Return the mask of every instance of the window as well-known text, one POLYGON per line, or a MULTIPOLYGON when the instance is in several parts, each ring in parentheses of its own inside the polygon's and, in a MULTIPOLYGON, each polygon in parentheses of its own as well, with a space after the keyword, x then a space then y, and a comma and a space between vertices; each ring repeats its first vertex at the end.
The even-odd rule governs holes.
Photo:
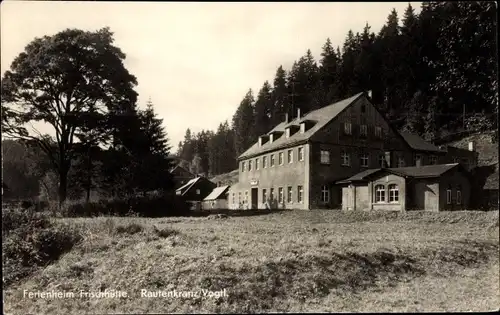
POLYGON ((361 160, 361 166, 364 167, 368 167, 369 165, 369 157, 368 153, 363 153, 360 158, 361 160))
POLYGON ((330 199, 330 193, 328 187, 329 186, 323 185, 321 191, 321 202, 324 203, 329 203, 330 199))
POLYGON ((382 154, 380 154, 378 158, 378 162, 380 167, 383 168, 386 166, 385 156, 382 154))
POLYGON ((392 184, 388 186, 389 190, 389 202, 399 202, 399 190, 397 185, 393 184, 392 184))
POLYGON ((283 203, 284 201, 283 189, 284 188, 280 187, 278 189, 279 198, 278 196, 279 200, 279 203, 283 203))
POLYGON ((266 202, 267 198, 267 191, 266 189, 262 189, 262 201, 263 203, 266 202))
POLYGON ((232 193, 232 204, 235 204, 236 202, 236 197, 235 193, 232 193))
POLYGON ((263 158, 263 168, 267 168, 267 156, 263 156, 262 160, 263 158))
POLYGON ((292 203, 293 199, 292 198, 292 187, 289 186, 287 189, 288 190, 287 193, 287 199, 288 203, 292 203))
POLYGON ((297 201, 300 203, 304 202, 303 201, 303 186, 298 186, 297 189, 297 201))
POLYGON ((321 157, 321 164, 330 164, 330 152, 325 150, 321 150, 320 152, 321 156, 320 159, 321 157))
POLYGON ((252 169, 252 160, 249 160, 248 163, 248 171, 251 171, 252 169))
POLYGON ((274 201, 275 198, 274 193, 274 188, 270 188, 270 197, 271 201, 274 201))
POLYGON ((258 170, 259 170, 259 159, 258 157, 255 161, 255 169, 258 170))
POLYGON ((414 156, 414 160, 413 162, 414 166, 422 166, 421 159, 421 155, 419 154, 415 154, 414 156))
POLYGON ((400 156, 398 158, 398 167, 405 167, 405 161, 404 157, 400 156))
POLYGON ((247 204, 248 204, 248 191, 245 191, 245 198, 244 203, 247 204))
POLYGON ((273 153, 270 158, 270 166, 273 167, 275 166, 275 157, 273 153))
POLYGON ((462 200, 461 189, 461 187, 459 186, 457 187, 456 204, 459 205, 460 205, 462 200))
POLYGON ((365 137, 367 136, 367 125, 360 125, 360 136, 365 137))
POLYGON ((350 123, 344 123, 344 134, 349 135, 351 135, 352 129, 352 124, 350 123))
POLYGON ((377 185, 375 188, 375 202, 379 203, 384 202, 385 202, 385 187, 382 185, 377 185))
POLYGON ((241 192, 238 192, 238 204, 242 203, 241 202, 241 192))
POLYGON ((378 138, 382 138, 382 128, 378 126, 376 127, 375 128, 375 136, 378 138))
POLYGON ((240 171, 244 172, 246 167, 246 164, 243 160, 242 165, 242 170, 240 171))
POLYGON ((451 187, 448 187, 446 194, 447 198, 447 203, 448 205, 452 204, 452 191, 451 187))
POLYGON ((200 193, 200 189, 196 189, 196 194, 199 195, 200 193))
POLYGON ((434 165, 437 164, 437 156, 433 155, 432 154, 429 158, 430 165, 434 165))
POLYGON ((287 154, 288 162, 288 163, 292 163, 293 161, 293 150, 288 150, 287 154))
POLYGON ((350 157, 349 153, 348 153, 344 151, 340 153, 342 154, 341 155, 342 165, 345 166, 350 166, 350 157))
POLYGON ((279 155, 279 165, 283 165, 284 161, 283 163, 284 157, 283 152, 280 152, 279 155))
POLYGON ((304 159, 304 154, 303 147, 299 147, 298 150, 298 155, 299 161, 303 161, 304 159))

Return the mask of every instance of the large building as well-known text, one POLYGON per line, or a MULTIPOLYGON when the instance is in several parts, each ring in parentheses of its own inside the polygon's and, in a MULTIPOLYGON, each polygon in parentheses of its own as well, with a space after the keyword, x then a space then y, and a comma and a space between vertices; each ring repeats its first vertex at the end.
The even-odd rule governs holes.
POLYGON ((471 151, 448 147, 437 147, 415 135, 400 133, 394 129, 373 104, 366 93, 360 93, 349 98, 303 115, 298 110, 297 115, 293 120, 288 120, 288 116, 270 131, 259 137, 258 141, 238 157, 239 166, 238 183, 231 186, 228 197, 229 208, 286 208, 295 209, 340 208, 342 201, 342 186, 336 183, 368 169, 384 167, 390 168, 461 162, 467 170, 477 164, 477 154, 471 145, 471 151))

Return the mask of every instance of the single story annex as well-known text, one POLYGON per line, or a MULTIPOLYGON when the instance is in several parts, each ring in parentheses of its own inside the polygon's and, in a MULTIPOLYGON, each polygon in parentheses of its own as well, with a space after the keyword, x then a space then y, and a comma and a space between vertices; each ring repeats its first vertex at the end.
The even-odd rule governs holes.
POLYGON ((342 186, 342 210, 391 210, 395 211, 420 210, 440 211, 445 210, 466 210, 469 203, 471 187, 469 173, 460 163, 414 167, 369 169, 359 173, 345 180, 336 182, 342 186))

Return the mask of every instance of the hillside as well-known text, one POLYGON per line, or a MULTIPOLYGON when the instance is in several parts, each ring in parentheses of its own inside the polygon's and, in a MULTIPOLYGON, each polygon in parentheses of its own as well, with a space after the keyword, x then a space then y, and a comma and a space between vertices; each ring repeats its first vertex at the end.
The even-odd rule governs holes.
POLYGON ((238 182, 238 169, 237 169, 228 173, 220 174, 215 176, 210 179, 212 182, 216 183, 220 182, 222 186, 223 185, 230 185, 234 184, 238 182))
POLYGON ((479 154, 478 166, 488 166, 493 164, 497 165, 497 172, 498 170, 498 143, 493 143, 493 137, 494 131, 489 131, 491 132, 486 132, 472 135, 447 143, 447 144, 455 147, 467 149, 469 142, 474 141, 476 145, 476 149, 479 154))

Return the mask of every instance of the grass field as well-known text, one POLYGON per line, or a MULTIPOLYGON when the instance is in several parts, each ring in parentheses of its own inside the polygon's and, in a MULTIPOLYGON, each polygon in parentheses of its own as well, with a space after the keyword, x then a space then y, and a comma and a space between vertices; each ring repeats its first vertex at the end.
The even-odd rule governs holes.
POLYGON ((58 219, 60 224, 67 223, 83 234, 83 240, 69 252, 28 278, 7 286, 4 291, 4 310, 6 314, 147 313, 238 312, 297 312, 472 311, 499 310, 499 239, 498 212, 410 213, 348 213, 333 211, 315 210, 311 211, 290 211, 254 216, 221 216, 157 219, 104 217, 83 219, 58 219), (109 290, 127 291, 127 298, 67 298, 23 298, 24 292, 44 291, 93 292, 109 290), (141 289, 170 291, 227 290, 224 297, 140 297, 141 289))

